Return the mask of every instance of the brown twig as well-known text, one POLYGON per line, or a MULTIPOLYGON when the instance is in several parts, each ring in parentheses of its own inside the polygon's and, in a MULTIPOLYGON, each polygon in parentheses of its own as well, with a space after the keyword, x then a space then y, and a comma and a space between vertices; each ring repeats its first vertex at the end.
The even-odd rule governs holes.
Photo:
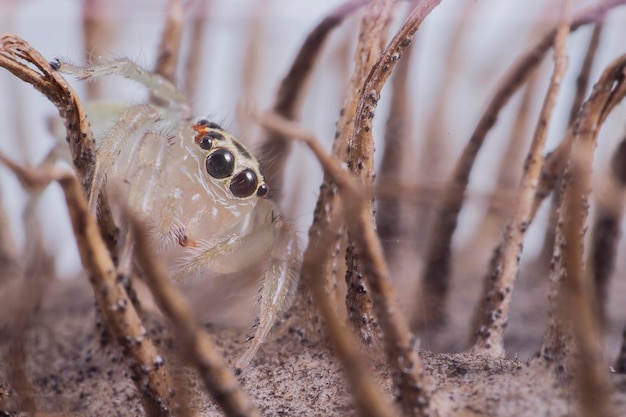
MULTIPOLYGON (((321 313, 323 317, 327 334, 337 356, 343 365, 344 372, 353 392, 355 406, 361 416, 391 416, 397 414, 380 391, 376 382, 371 376, 366 359, 358 346, 354 341, 356 337, 351 329, 347 327, 337 312, 334 303, 334 299, 327 296, 323 280, 312 280, 308 283, 315 300, 315 306, 321 313)), ((311 248, 311 254, 302 265, 303 270, 307 270, 312 276, 323 276, 323 258, 328 246, 332 244, 330 235, 324 235, 329 241, 318 241, 319 247, 311 248)), ((274 128, 280 128, 284 135, 288 133, 280 123, 272 121, 274 128)), ((322 153, 322 157, 329 158, 326 154, 322 153)), ((305 136, 298 133, 299 138, 305 136)))
POLYGON ((85 197, 78 181, 72 174, 51 168, 34 171, 22 168, 0 154, 0 160, 13 171, 20 181, 32 188, 40 188, 48 184, 50 180, 58 181, 63 190, 82 263, 89 273, 95 297, 108 329, 122 348, 138 390, 141 394, 145 411, 150 416, 170 416, 175 405, 173 399, 174 393, 170 375, 153 343, 147 336, 141 320, 129 299, 123 286, 117 279, 116 269, 98 229, 97 225, 89 210, 85 197))
MULTIPOLYGON (((94 172, 95 162, 95 143, 86 114, 76 94, 66 81, 44 57, 27 43, 15 35, 6 35, 0 36, 0 65, 22 80, 32 85, 52 102, 58 109, 60 116, 64 119, 67 133, 67 139, 75 168, 82 183, 83 189, 87 194, 90 190, 94 172)), ((117 231, 109 207, 106 203, 106 197, 102 197, 99 214, 99 227, 111 254, 117 254, 117 231)))
POLYGON ((17 248, 9 226, 8 218, 6 212, 4 204, 0 204, 0 277, 0 285, 10 274, 6 273, 15 266, 17 261, 17 248))
POLYGON ((473 353, 498 357, 504 357, 504 331, 508 322, 510 305, 516 277, 518 272, 524 237, 531 223, 532 205, 541 172, 542 155, 545 144, 548 128, 561 84, 562 79, 567 67, 567 53, 566 44, 569 31, 569 0, 563 0, 563 8, 562 17, 554 41, 554 69, 526 161, 517 199, 515 215, 507 227, 503 241, 497 250, 502 257, 491 265, 495 268, 488 276, 490 282, 486 299, 479 302, 485 302, 484 314, 472 349, 473 353))
MULTIPOLYGON (((354 224, 347 217, 348 232, 350 244, 359 250, 359 254, 362 258, 359 262, 372 293, 373 306, 383 334, 387 353, 393 370, 394 384, 398 389, 404 415, 429 415, 432 411, 430 402, 431 388, 424 377, 421 362, 415 351, 414 338, 409 329, 408 323, 401 312, 389 279, 387 267, 374 224, 371 201, 360 203, 358 210, 358 224, 354 224)), ((365 184, 373 184, 374 177, 373 160, 374 146, 372 130, 372 122, 382 88, 396 64, 412 41, 414 35, 423 21, 442 0, 427 0, 418 3, 373 67, 363 85, 355 114, 355 127, 349 140, 348 157, 348 168, 365 184)), ((345 210, 349 210, 348 201, 345 197, 341 199, 345 210)), ((347 298, 351 296, 351 289, 349 285, 347 298)), ((351 268, 348 262, 348 273, 351 268)))
MULTIPOLYGON (((480 250, 487 245, 492 245, 496 238, 510 221, 514 210, 502 210, 502 205, 498 203, 502 198, 501 194, 511 189, 515 190, 519 182, 519 173, 522 169, 522 155, 529 135, 528 131, 531 117, 530 112, 531 101, 536 93, 538 76, 534 75, 527 83, 505 152, 500 164, 496 182, 486 215, 476 229, 474 236, 467 245, 470 255, 466 255, 466 259, 474 256, 475 251, 480 250)), ((480 295, 472 316, 470 331, 470 347, 475 341, 475 336, 478 332, 486 312, 488 295, 492 284, 492 278, 500 266, 502 253, 500 245, 494 249, 489 264, 487 275, 483 279, 483 283, 480 295)), ((529 223, 533 222, 535 212, 529 216, 529 223)), ((511 207, 515 207, 514 202, 511 207)))
MULTIPOLYGON (((349 0, 330 12, 309 34, 302 45, 287 74, 283 79, 279 87, 274 105, 273 111, 291 120, 295 120, 300 112, 302 101, 306 92, 306 85, 315 63, 319 56, 328 34, 353 12, 367 3, 367 0, 349 0)), ((273 200, 280 201, 282 195, 283 173, 289 152, 290 140, 275 132, 268 132, 267 136, 261 146, 261 161, 264 174, 268 183, 273 200)))
MULTIPOLYGON (((412 112, 408 91, 408 77, 412 53, 414 46, 408 48, 395 69, 391 83, 392 90, 389 115, 386 124, 384 136, 384 145, 382 157, 376 180, 377 183, 391 183, 401 180, 402 177, 409 178, 414 164, 415 152, 411 142, 412 128, 411 118, 412 112)), ((401 194, 398 193, 378 201, 376 213, 376 223, 380 239, 384 249, 387 261, 391 264, 397 253, 397 240, 408 237, 407 226, 410 222, 409 215, 406 211, 405 200, 401 194)))
MULTIPOLYGON (((314 137, 292 123, 274 114, 267 114, 262 117, 262 123, 268 128, 279 130, 290 137, 302 140, 315 154, 327 174, 336 184, 342 203, 344 220, 361 256, 364 273, 372 290, 374 305, 385 337, 386 345, 394 376, 394 382, 399 390, 399 395, 404 414, 421 416, 436 415, 437 410, 433 395, 434 389, 425 374, 421 360, 416 350, 415 341, 408 328, 408 324, 397 303, 384 258, 383 251, 371 218, 371 194, 365 194, 358 181, 342 169, 337 159, 328 156, 314 137)), ((421 21, 429 10, 418 7, 411 15, 408 21, 421 21)), ((324 264, 317 262, 314 271, 319 274, 324 264)), ((404 33, 397 41, 401 43, 408 36, 404 33)), ((322 258, 321 249, 327 246, 322 246, 315 248, 322 258)), ((381 67, 390 61, 382 61, 381 67)))
MULTIPOLYGON (((332 154, 344 161, 347 157, 348 139, 352 133, 355 113, 359 96, 358 92, 380 53, 381 49, 380 45, 386 31, 394 2, 387 0, 376 0, 368 5, 361 20, 359 36, 354 58, 354 69, 347 88, 342 109, 336 127, 335 139, 332 146, 332 154)), ((324 256, 316 254, 321 259, 326 280, 325 287, 329 297, 335 298, 337 280, 337 254, 341 253, 342 242, 345 236, 345 226, 342 219, 343 211, 336 194, 337 186, 325 172, 324 178, 313 216, 313 222, 309 230, 309 245, 305 251, 303 257, 305 263, 309 262, 308 258, 315 254, 311 253, 313 247, 321 248, 320 241, 332 241, 326 247, 324 256)), ((357 298, 364 302, 353 303, 354 295, 346 297, 348 309, 352 308, 350 304, 356 305, 353 317, 359 317, 357 329, 362 340, 371 342, 376 340, 376 325, 365 283, 361 280, 356 283, 352 294, 358 293, 357 298)), ((318 279, 303 269, 301 275, 301 283, 306 286, 309 280, 318 279)), ((353 279, 359 281, 358 273, 353 279)))
POLYGON ((626 374, 626 327, 625 325, 622 335, 622 341, 620 351, 616 360, 614 367, 617 373, 626 374))
POLYGON ((586 273, 583 262, 585 226, 588 213, 588 198, 590 193, 592 164, 599 131, 606 117, 626 95, 626 54, 611 63, 603 73, 585 102, 574 125, 574 140, 572 146, 569 169, 563 178, 563 203, 559 210, 559 218, 551 279, 553 297, 550 306, 551 321, 545 336, 540 357, 547 361, 567 359, 574 360, 568 353, 570 348, 567 337, 572 332, 578 351, 577 360, 573 365, 576 370, 575 376, 583 415, 614 416, 610 394, 610 384, 604 369, 600 332, 595 313, 592 282, 590 274, 586 273))
POLYGON ((246 417, 261 416, 251 401, 241 388, 233 372, 230 370, 210 337, 195 320, 192 311, 180 292, 169 279, 166 266, 156 258, 147 239, 147 226, 139 219, 130 213, 126 213, 132 218, 132 228, 136 246, 136 258, 144 273, 151 291, 160 307, 173 323, 172 328, 181 346, 180 354, 197 368, 207 390, 224 411, 227 416, 234 417, 246 417))
MULTIPOLYGON (((554 189, 558 189, 559 178, 564 171, 570 150, 572 138, 571 132, 569 130, 564 139, 555 150, 544 159, 544 166, 533 209, 533 214, 537 212, 542 202, 554 189)), ((594 24, 594 29, 588 45, 585 57, 576 81, 576 92, 570 111, 568 126, 571 128, 580 110, 589 85, 591 70, 596 57, 603 26, 603 21, 594 24)), ((553 251, 556 226, 558 218, 557 208, 560 204, 560 193, 553 194, 548 225, 546 229, 541 255, 541 259, 549 259, 553 251)))
MULTIPOLYGON (((247 30, 247 36, 246 49, 244 55, 244 61, 242 65, 243 71, 241 77, 240 89, 241 93, 239 101, 237 105, 238 113, 237 111, 238 124, 241 137, 246 138, 251 138, 255 136, 253 132, 256 124, 246 117, 247 112, 241 110, 252 107, 257 104, 258 96, 259 77, 263 72, 263 65, 261 47, 265 37, 265 29, 264 25, 267 24, 267 16, 270 3, 268 0, 257 0, 253 8, 251 6, 246 24, 247 30)), ((270 190, 273 188, 270 183, 270 190)))
POLYGON ((621 228, 626 200, 626 137, 620 143, 615 151, 611 161, 610 168, 596 194, 597 204, 594 221, 591 230, 591 244, 588 263, 593 279, 595 289, 594 293, 598 319, 602 326, 606 326, 607 315, 606 311, 608 286, 615 264, 617 249, 621 233, 621 228))
POLYGON ((589 131, 577 137, 572 150, 571 163, 563 202, 561 218, 564 222, 564 236, 563 265, 564 275, 561 279, 560 310, 560 321, 572 327, 578 351, 575 378, 582 415, 608 416, 617 416, 611 407, 610 384, 603 363, 600 331, 596 319, 591 284, 586 278, 583 262, 584 244, 584 229, 587 218, 587 200, 589 191, 593 148, 587 145, 594 140, 588 137, 594 135, 589 131), (590 152, 583 156, 582 152, 590 152))
MULTIPOLYGON (((446 117, 449 113, 451 94, 455 86, 454 78, 463 64, 460 59, 463 55, 464 37, 467 33, 468 27, 478 6, 475 2, 466 2, 459 14, 458 20, 453 24, 449 25, 452 34, 445 53, 445 61, 440 71, 439 85, 433 103, 429 103, 427 120, 425 128, 418 138, 420 143, 417 158, 417 177, 429 182, 431 186, 441 186, 447 172, 444 167, 448 164, 449 151, 447 129, 447 121, 446 117)), ((429 232, 435 212, 432 205, 422 205, 416 207, 414 215, 416 219, 416 224, 412 238, 416 241, 416 252, 423 256, 426 247, 430 245, 429 232)), ((443 305, 436 304, 424 299, 419 308, 412 312, 411 322, 413 327, 423 327, 427 322, 430 329, 441 323, 443 305)))
MULTIPOLYGON (((535 46, 522 56, 504 78, 487 107, 455 166, 451 178, 446 186, 446 190, 443 200, 443 208, 436 216, 430 237, 430 244, 422 272, 423 294, 418 294, 420 298, 432 300, 435 305, 444 305, 448 292, 452 238, 458 222, 458 216, 462 206, 465 192, 475 160, 488 133, 495 124, 500 111, 513 95, 525 82, 550 48, 556 35, 556 29, 553 29, 535 46)), ((610 0, 574 15, 569 30, 573 31, 583 25, 601 20, 611 8, 625 4, 626 0, 610 0)))
POLYGON ((181 0, 168 0, 165 15, 165 24, 158 49, 157 61, 153 72, 165 78, 175 84, 182 34, 184 11, 183 5, 181 0))
POLYGON ((26 369, 27 357, 27 336, 39 309, 50 277, 47 275, 53 268, 50 256, 43 247, 40 231, 40 224, 31 216, 30 223, 26 225, 28 232, 27 248, 25 257, 27 260, 16 299, 16 305, 12 312, 12 319, 10 323, 8 332, 11 341, 5 362, 8 366, 8 379, 10 384, 15 390, 17 394, 17 401, 13 405, 15 409, 29 413, 36 413, 36 405, 34 387, 29 380, 26 369))
MULTIPOLYGON (((82 22, 84 38, 85 62, 91 62, 95 56, 96 60, 106 48, 110 40, 112 31, 105 19, 107 7, 110 7, 110 2, 99 0, 83 0, 82 5, 82 22)), ((101 83, 97 80, 86 85, 86 96, 87 100, 94 100, 102 97, 102 88, 101 83)))
MULTIPOLYGON (((194 5, 194 9, 190 13, 192 23, 189 35, 190 41, 190 46, 187 55, 185 66, 183 81, 184 85, 183 88, 186 98, 192 109, 195 108, 196 101, 198 94, 198 82, 203 54, 203 49, 207 23, 209 18, 208 14, 209 0, 197 0, 194 5)), ((203 68, 203 74, 205 74, 207 68, 203 68)))

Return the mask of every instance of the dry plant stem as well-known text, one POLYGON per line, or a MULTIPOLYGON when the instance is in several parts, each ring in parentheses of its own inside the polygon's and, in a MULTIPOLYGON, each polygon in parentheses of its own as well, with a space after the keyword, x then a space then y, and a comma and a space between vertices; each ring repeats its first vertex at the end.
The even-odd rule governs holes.
MULTIPOLYGON (((412 111, 408 93, 408 75, 413 47, 409 47, 405 53, 404 57, 398 64, 391 81, 391 99, 389 115, 386 124, 384 138, 384 148, 381 162, 376 181, 378 183, 393 183, 403 178, 410 178, 415 153, 410 138, 412 133, 411 118, 412 111)), ((396 194, 384 199, 379 199, 376 214, 376 226, 388 261, 391 265, 396 254, 397 241, 407 237, 406 228, 411 222, 409 215, 404 208, 404 200, 402 194, 396 194)))
POLYGON ((583 264, 584 238, 588 208, 593 157, 600 128, 610 112, 626 95, 626 54, 609 65, 593 88, 574 125, 574 141, 572 145, 570 168, 563 177, 563 203, 560 209, 555 249, 553 260, 554 269, 551 273, 550 323, 545 335, 540 355, 546 361, 568 359, 577 361, 570 365, 576 369, 575 376, 583 415, 612 416, 609 383, 603 360, 599 326, 596 320, 591 274, 586 272, 583 264), (571 349, 567 338, 572 333, 579 354, 575 356, 567 355, 571 349))
MULTIPOLYGON (((306 38, 288 72, 283 79, 279 87, 274 105, 272 110, 290 120, 295 120, 299 115, 307 84, 315 63, 318 59, 325 41, 329 33, 340 24, 348 16, 356 10, 366 4, 367 0, 350 0, 337 7, 314 28, 306 38)), ((268 132, 266 138, 261 146, 261 153, 263 171, 270 188, 273 200, 280 201, 282 194, 282 189, 284 170, 289 151, 290 140, 275 132, 268 132)))
MULTIPOLYGON (((208 12, 209 0, 196 0, 194 10, 191 11, 190 15, 192 22, 189 36, 190 40, 190 46, 188 50, 183 79, 185 97, 193 110, 195 107, 196 101, 198 94, 198 83, 200 72, 200 66, 202 62, 203 53, 204 40, 208 18, 208 12)), ((203 68, 203 73, 205 77, 207 68, 203 68)))
MULTIPOLYGON (((22 80, 30 84, 47 97, 58 109, 60 116, 64 119, 67 133, 67 139, 75 168, 81 181, 85 194, 90 191, 95 164, 95 142, 84 110, 76 94, 63 77, 54 70, 45 58, 19 37, 7 34, 0 37, 0 65, 22 80)), ((99 214, 99 226, 110 253, 117 254, 117 231, 109 208, 103 196, 99 214)))
POLYGON ((507 227, 503 242, 497 250, 501 253, 501 260, 493 272, 488 275, 490 282, 485 301, 484 313, 472 351, 476 354, 498 357, 503 357, 505 353, 504 344, 504 331, 508 322, 509 310, 516 277, 518 272, 525 234, 530 225, 533 199, 535 195, 541 171, 542 154, 544 148, 549 124, 563 77, 567 67, 567 53, 566 44, 569 31, 569 15, 570 1, 564 0, 563 5, 562 19, 554 39, 554 68, 549 85, 526 161, 517 199, 516 210, 514 217, 507 227))
MULTIPOLYGON (((263 73, 263 61, 260 59, 262 55, 260 51, 261 44, 264 42, 265 34, 264 26, 267 22, 269 0, 257 0, 254 7, 249 12, 247 25, 247 40, 240 86, 240 99, 238 103, 238 109, 243 109, 255 106, 258 99, 259 76, 263 73)), ((254 125, 246 116, 245 112, 239 111, 237 115, 241 138, 252 138, 254 125)))
POLYGON ((181 0, 168 0, 166 8, 165 25, 158 49, 157 61, 153 72, 164 77, 171 82, 175 84, 176 78, 176 72, 180 49, 184 14, 184 8, 181 0))
MULTIPOLYGON (((28 258, 30 264, 21 278, 19 295, 15 302, 17 304, 13 310, 13 319, 9 327, 8 333, 11 339, 6 359, 8 367, 8 381, 17 394, 17 402, 11 408, 29 413, 36 412, 35 394, 34 389, 28 378, 25 367, 27 359, 26 350, 27 341, 26 336, 37 313, 47 284, 46 267, 50 266, 46 264, 49 259, 43 248, 41 235, 36 240, 28 241, 27 245, 32 246, 28 258)), ((8 409, 7 404, 0 404, 3 408, 8 409)))
POLYGON ((626 374, 626 327, 625 325, 622 335, 622 342, 620 350, 614 366, 615 370, 619 373, 626 374))
MULTIPOLYGON (((401 312, 396 300, 393 287, 389 280, 389 275, 381 244, 371 219, 370 192, 365 193, 360 181, 355 179, 342 169, 337 159, 329 156, 313 136, 292 123, 274 114, 263 115, 263 122, 266 127, 283 132, 290 137, 297 138, 305 142, 319 160, 324 170, 337 186, 342 203, 344 216, 350 236, 354 236, 361 257, 364 273, 372 290, 374 305, 385 338, 386 348, 393 371, 394 384, 397 388, 404 415, 419 416, 437 416, 438 414, 433 398, 434 389, 425 374, 421 360, 417 353, 415 340, 409 330, 407 321, 401 312)), ((320 261, 324 256, 322 249, 327 247, 329 241, 320 241, 326 245, 311 249, 313 254, 321 258, 308 258, 304 265, 315 265, 313 273, 321 274, 323 265, 320 261)), ((419 8, 409 17, 409 21, 419 20, 419 8)), ((400 38, 399 43, 406 38, 406 33, 400 38)), ((318 289, 319 293, 326 296, 324 291, 318 289)), ((423 16, 429 14, 422 9, 423 16)), ((382 66, 390 62, 383 60, 382 66)), ((365 190, 372 190, 366 186, 365 190)))
POLYGON ((249 398, 241 388, 234 374, 229 368, 210 337, 195 320, 191 309, 181 293, 169 279, 166 267, 154 254, 146 237, 147 229, 146 224, 128 212, 132 219, 132 229, 136 244, 136 254, 137 260, 143 271, 151 291, 160 307, 173 323, 172 327, 181 346, 180 354, 197 368, 207 390, 229 417, 249 417, 260 416, 259 412, 249 398))
MULTIPOLYGON (((520 180, 518 174, 521 170, 521 157, 526 137, 531 135, 527 133, 530 122, 530 107, 537 85, 537 77, 533 76, 527 84, 507 148, 501 162, 495 190, 489 202, 489 208, 481 224, 476 229, 476 235, 469 245, 473 247, 480 247, 487 243, 491 244, 491 238, 495 238, 495 233, 500 232, 510 220, 513 213, 511 209, 503 209, 501 202, 504 193, 511 189, 515 189, 520 180)), ((479 300, 473 313, 469 335, 469 346, 473 345, 487 309, 488 294, 491 288, 491 277, 495 277, 495 273, 501 264, 502 251, 500 244, 492 253, 487 274, 483 279, 483 284, 479 300)), ((533 221, 535 212, 531 212, 529 223, 533 221)), ((516 207, 513 200, 510 207, 516 207)))
MULTIPOLYGON (((419 416, 432 415, 434 411, 430 403, 432 393, 423 373, 422 363, 415 351, 415 340, 397 302, 395 293, 389 279, 389 274, 373 219, 371 200, 362 202, 356 207, 351 207, 354 203, 342 193, 342 201, 346 215, 352 210, 357 222, 349 221, 351 217, 346 216, 350 243, 358 249, 361 260, 361 266, 370 289, 375 313, 383 334, 386 349, 393 372, 394 385, 397 387, 404 415, 419 416)), ((348 167, 365 186, 373 186, 374 174, 373 161, 374 146, 372 130, 372 122, 381 91, 395 65, 412 42, 415 33, 423 21, 442 0, 425 0, 418 2, 400 29, 371 70, 363 85, 355 115, 355 126, 349 141, 348 156, 348 167)), ((347 297, 354 296, 354 290, 349 285, 347 297)))
MULTIPOLYGON (((360 259, 361 254, 358 248, 357 237, 351 234, 348 227, 348 237, 345 257, 346 261, 345 281, 347 290, 345 303, 347 308, 348 317, 364 342, 369 346, 380 347, 378 342, 381 340, 372 302, 372 297, 369 293, 370 285, 369 277, 363 277, 366 273, 365 260, 360 259)), ((345 150, 348 168, 357 178, 361 178, 364 184, 369 186, 373 184, 374 176, 373 156, 374 150, 373 140, 366 140, 362 142, 354 135, 358 120, 358 103, 366 93, 366 74, 360 74, 364 76, 358 80, 358 95, 355 102, 350 99, 350 105, 355 104, 346 111, 345 102, 342 117, 351 117, 344 120, 348 123, 340 132, 345 135, 347 146, 345 150)), ((354 63, 362 62, 361 70, 373 68, 370 59, 378 60, 388 32, 393 6, 393 2, 385 0, 373 1, 362 19, 359 37, 361 48, 357 47, 357 55, 354 63), (371 32, 366 36, 366 30, 371 32)), ((368 202, 370 213, 370 220, 374 229, 373 201, 368 202)), ((357 81, 356 70, 350 83, 357 81)), ((342 136, 335 140, 334 147, 342 136)), ((340 127, 341 117, 337 124, 340 127)))
MULTIPOLYGON (((444 305, 448 294, 452 236, 457 227, 458 216, 462 206, 471 171, 479 151, 488 133, 495 124, 500 111, 513 95, 526 81, 553 43, 556 32, 554 28, 535 46, 522 56, 504 78, 487 107, 455 166, 451 178, 446 186, 441 209, 435 218, 433 228, 429 240, 430 244, 421 276, 424 294, 417 294, 419 298, 434 300, 435 305, 444 305)), ((609 0, 575 15, 570 25, 570 31, 574 31, 582 25, 601 20, 610 9, 625 4, 626 0, 609 0)))
MULTIPOLYGON (((5 268, 11 269, 9 268, 17 261, 17 249, 10 229, 4 204, 0 204, 0 271, 6 271, 5 268)), ((7 276, 2 272, 0 280, 0 285, 7 276)))
MULTIPOLYGON (((547 156, 544 161, 544 166, 540 184, 532 212, 536 213, 544 199, 558 186, 560 176, 564 172, 571 145, 572 136, 569 130, 564 140, 559 144, 558 148, 547 156)), ((590 74, 596 57, 603 26, 603 22, 601 21, 595 24, 579 74, 576 81, 576 92, 570 111, 568 126, 572 126, 580 110, 590 82, 590 74)), ((553 193, 548 227, 546 229, 541 255, 541 259, 550 259, 554 248, 556 225, 558 218, 557 210, 560 204, 560 193, 553 193)))
POLYGON ((147 335, 141 321, 127 295, 122 284, 118 282, 116 268, 99 233, 98 227, 90 212, 82 190, 76 177, 67 172, 60 172, 54 169, 33 171, 22 168, 0 154, 0 160, 12 170, 22 183, 36 189, 46 185, 53 179, 58 181, 63 190, 82 263, 88 271, 96 300, 108 329, 122 348, 124 357, 133 375, 133 379, 141 395, 145 411, 150 416, 170 416, 174 405, 172 398, 174 394, 171 378, 156 348, 147 335))
MULTIPOLYGON (((83 29, 85 49, 85 62, 91 62, 98 59, 102 51, 106 50, 111 37, 111 29, 105 19, 108 2, 100 0, 83 0, 83 29)), ((100 80, 93 80, 95 81, 85 84, 87 100, 94 100, 102 97, 102 93, 100 80)))
MULTIPOLYGON (((474 2, 467 2, 461 11, 458 21, 451 25, 452 35, 445 54, 445 62, 441 70, 438 90, 433 103, 428 103, 429 113, 425 130, 418 139, 421 144, 418 154, 417 177, 424 181, 428 181, 430 186, 442 186, 446 173, 444 167, 450 163, 446 160, 448 156, 446 116, 450 107, 451 90, 455 87, 454 78, 459 68, 463 66, 461 62, 463 41, 463 37, 467 31, 468 25, 472 22, 473 14, 478 5, 474 2)), ((417 243, 416 252, 423 256, 425 250, 430 243, 428 233, 430 229, 435 211, 431 205, 418 206, 414 216, 418 220, 412 237, 417 243)), ((424 299, 419 310, 415 310, 411 325, 417 327, 427 323, 432 328, 443 314, 440 310, 445 306, 435 303, 430 303, 428 299, 424 299)))
POLYGON ((78 100, 77 95, 61 75, 54 71, 46 59, 23 40, 14 35, 7 34, 0 36, 0 65, 22 80, 30 84, 47 97, 58 108, 60 116, 64 118, 68 134, 67 138, 73 158, 74 165, 82 181, 83 186, 86 191, 90 188, 95 162, 95 143, 84 111, 78 100))
POLYGON ((573 146, 569 177, 562 207, 563 212, 565 247, 563 253, 563 266, 565 273, 561 280, 560 321, 572 327, 578 352, 575 376, 581 415, 591 415, 605 417, 617 416, 612 408, 610 384, 602 356, 601 336, 595 315, 592 284, 586 275, 583 261, 585 225, 587 218, 587 202, 590 184, 591 165, 595 148, 595 133, 597 129, 580 131, 573 146))
MULTIPOLYGON (((339 119, 336 125, 336 133, 331 152, 340 160, 345 160, 347 156, 348 139, 352 132, 359 91, 365 78, 380 55, 380 43, 386 31, 393 6, 393 1, 386 0, 370 2, 362 17, 354 60, 354 69, 347 89, 339 119)), ((315 209, 312 224, 309 230, 309 245, 302 256, 305 264, 312 255, 310 248, 315 247, 321 248, 320 241, 333 242, 326 246, 326 253, 320 256, 324 272, 323 277, 327 277, 324 288, 329 297, 335 298, 337 279, 336 274, 338 261, 336 255, 341 252, 336 250, 343 242, 345 231, 342 208, 336 194, 337 188, 331 177, 325 174, 315 209)), ((365 293, 358 294, 359 302, 355 301, 355 295, 348 296, 346 301, 350 310, 350 303, 357 305, 351 317, 358 317, 359 322, 356 327, 362 340, 367 341, 375 341, 377 335, 374 317, 365 284, 363 282, 355 284, 354 294, 357 290, 364 289, 365 293)), ((312 279, 320 279, 303 270, 301 276, 301 281, 304 286, 312 279)), ((359 278, 358 273, 355 278, 359 278)))
MULTIPOLYGON (((342 363, 345 374, 354 396, 354 402, 360 416, 391 416, 396 414, 391 406, 380 391, 376 382, 371 375, 367 361, 355 340, 356 336, 351 329, 347 327, 338 314, 334 305, 334 300, 326 294, 323 281, 318 279, 309 281, 310 288, 315 300, 315 306, 321 313, 323 317, 327 334, 335 353, 342 363)), ((322 276, 325 272, 322 267, 327 246, 331 244, 331 236, 327 236, 328 241, 318 241, 319 247, 311 248, 311 256, 302 264, 302 269, 313 276, 322 276)))
POLYGON ((597 309, 597 318, 602 327, 606 327, 607 315, 607 294, 609 281, 614 268, 620 236, 626 198, 626 138, 621 141, 612 158, 609 170, 602 185, 596 194, 597 206, 591 233, 591 245, 588 263, 592 273, 595 290, 595 305, 597 309))

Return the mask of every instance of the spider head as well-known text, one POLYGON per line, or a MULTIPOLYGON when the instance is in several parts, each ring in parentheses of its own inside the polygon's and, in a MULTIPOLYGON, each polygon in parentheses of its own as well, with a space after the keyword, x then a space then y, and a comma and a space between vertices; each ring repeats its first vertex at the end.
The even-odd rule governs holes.
POLYGON ((235 198, 246 199, 266 196, 269 190, 261 171, 259 162, 242 144, 218 125, 205 119, 201 119, 191 127, 196 133, 194 140, 197 146, 201 149, 205 156, 205 173, 218 183, 227 185, 229 191, 235 198))

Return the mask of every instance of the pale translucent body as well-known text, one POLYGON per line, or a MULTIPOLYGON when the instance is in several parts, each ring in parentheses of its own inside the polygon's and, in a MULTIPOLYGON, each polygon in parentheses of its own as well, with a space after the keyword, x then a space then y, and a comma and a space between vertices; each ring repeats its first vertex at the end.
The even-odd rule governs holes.
MULTIPOLYGON (((82 78, 91 78, 116 73, 146 85, 155 96, 170 103, 167 107, 147 104, 124 106, 106 105, 114 120, 98 139, 99 145, 93 186, 90 195, 90 204, 93 211, 97 212, 97 196, 104 188, 114 200, 121 195, 127 207, 145 217, 150 225, 150 237, 156 255, 166 260, 173 280, 181 280, 242 271, 261 264, 263 272, 258 326, 249 348, 235 366, 241 368, 247 366, 288 303, 295 284, 298 262, 297 238, 290 224, 279 215, 273 201, 253 194, 242 198, 234 196, 229 187, 232 177, 246 168, 256 173, 260 184, 264 183, 258 162, 237 140, 220 128, 219 133, 224 138, 209 150, 201 149, 196 140, 199 131, 193 129, 194 121, 189 117, 188 107, 173 85, 163 78, 149 73, 126 59, 88 68, 81 68, 57 62, 60 71, 72 73, 82 78), (230 151, 235 156, 235 167, 232 176, 220 179, 208 175, 205 163, 207 156, 218 148, 230 151)), ((122 233, 121 242, 120 268, 129 271, 132 267, 133 244, 123 215, 117 214, 116 219, 122 233)))

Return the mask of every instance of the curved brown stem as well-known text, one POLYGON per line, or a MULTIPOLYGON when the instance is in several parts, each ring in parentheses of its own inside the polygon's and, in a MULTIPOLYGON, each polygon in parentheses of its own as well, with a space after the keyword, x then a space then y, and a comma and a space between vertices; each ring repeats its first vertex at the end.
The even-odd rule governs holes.
MULTIPOLYGON (((433 311, 432 320, 441 319, 448 294, 452 238, 457 226, 458 218, 464 199, 465 193, 476 158, 488 133, 495 124, 501 110, 513 95, 526 81, 532 72, 536 68, 552 45, 557 32, 555 27, 539 43, 522 56, 504 78, 487 107, 455 166, 442 200, 442 208, 436 216, 430 238, 431 245, 427 254, 421 276, 424 294, 417 295, 427 301, 426 311, 433 311)), ((610 9, 625 4, 626 0, 611 0, 575 15, 570 25, 570 31, 574 31, 583 25, 601 20, 610 9)))

